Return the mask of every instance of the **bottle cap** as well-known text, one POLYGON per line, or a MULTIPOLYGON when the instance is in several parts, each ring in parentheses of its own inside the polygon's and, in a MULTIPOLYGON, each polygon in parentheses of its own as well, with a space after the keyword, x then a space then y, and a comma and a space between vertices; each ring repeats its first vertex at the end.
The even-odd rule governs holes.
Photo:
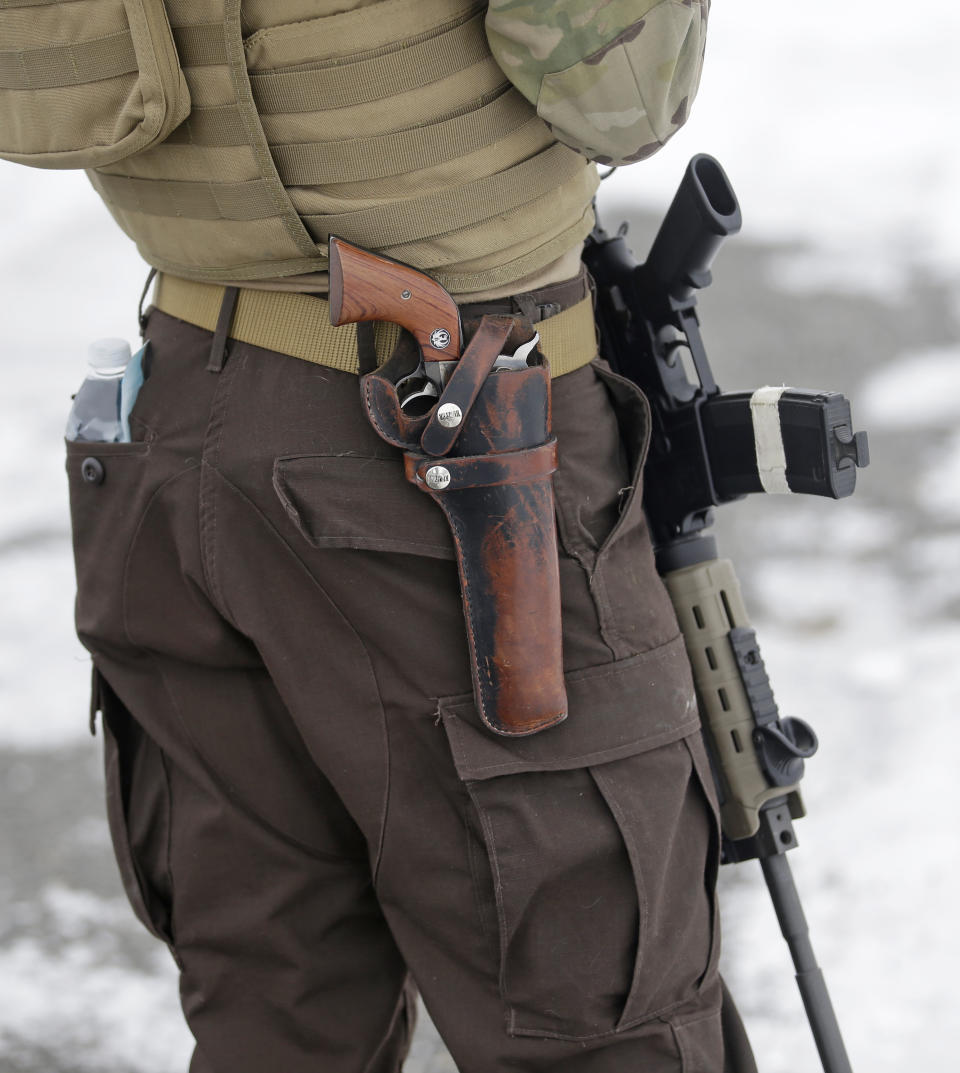
POLYGON ((88 348, 88 363, 100 376, 106 376, 123 372, 130 360, 132 355, 130 344, 126 340, 118 338, 103 338, 92 342, 88 348))

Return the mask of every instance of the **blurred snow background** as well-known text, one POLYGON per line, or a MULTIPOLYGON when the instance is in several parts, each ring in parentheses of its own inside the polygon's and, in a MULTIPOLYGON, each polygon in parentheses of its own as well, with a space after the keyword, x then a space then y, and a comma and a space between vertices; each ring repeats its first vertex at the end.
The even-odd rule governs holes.
MULTIPOLYGON (((960 733, 955 709, 960 677, 960 248, 957 42, 960 8, 946 0, 841 5, 820 0, 798 7, 742 0, 715 4, 701 93, 688 126, 652 161, 618 172, 602 190, 601 211, 608 229, 629 214, 639 256, 692 153, 710 151, 724 164, 744 211, 744 230, 717 258, 715 286, 702 299, 705 337, 719 381, 730 390, 783 382, 845 391, 853 401, 855 422, 870 431, 873 460, 851 501, 754 500, 721 512, 722 549, 737 561, 782 710, 807 717, 822 740, 803 787, 810 815, 797 825, 802 847, 791 858, 855 1068, 890 1073, 909 1065, 933 1073, 958 1069, 960 1033, 955 980, 960 938, 955 908, 960 859, 953 791, 960 733)), ((85 735, 88 663, 71 630, 72 570, 60 439, 70 396, 83 376, 85 343, 101 335, 136 335, 135 310, 146 269, 81 176, 0 165, 0 762, 0 1072, 109 1071, 172 1073, 185 1068, 190 1042, 179 1021, 173 965, 138 932, 110 866, 96 783, 97 745, 85 735)), ((751 1031, 762 1073, 805 1073, 819 1068, 767 896, 754 864, 724 874, 726 970, 751 1031)), ((410 1070, 450 1068, 427 1034, 420 1036, 410 1070)))

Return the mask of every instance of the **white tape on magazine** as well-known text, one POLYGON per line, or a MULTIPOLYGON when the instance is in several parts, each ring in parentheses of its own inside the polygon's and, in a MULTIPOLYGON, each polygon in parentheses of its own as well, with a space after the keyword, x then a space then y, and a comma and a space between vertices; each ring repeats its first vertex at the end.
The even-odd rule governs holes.
POLYGON ((761 483, 766 493, 787 494, 791 492, 786 476, 787 465, 779 411, 779 402, 787 387, 775 387, 767 386, 757 390, 752 396, 750 404, 755 440, 758 471, 761 483))

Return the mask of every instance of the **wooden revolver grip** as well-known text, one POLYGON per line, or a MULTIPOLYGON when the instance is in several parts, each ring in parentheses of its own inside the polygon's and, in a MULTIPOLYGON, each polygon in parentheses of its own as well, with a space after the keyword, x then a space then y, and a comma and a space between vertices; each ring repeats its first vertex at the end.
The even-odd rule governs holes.
POLYGON ((453 299, 440 284, 424 273, 331 236, 329 240, 330 320, 333 325, 372 321, 390 321, 400 325, 412 333, 419 344, 424 361, 451 361, 461 357, 462 333, 459 310, 453 299))

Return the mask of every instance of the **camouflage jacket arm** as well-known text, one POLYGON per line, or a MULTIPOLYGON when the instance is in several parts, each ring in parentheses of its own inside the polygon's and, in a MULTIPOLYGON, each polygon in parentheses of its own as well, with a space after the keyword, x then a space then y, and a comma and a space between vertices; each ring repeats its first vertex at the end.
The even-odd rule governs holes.
POLYGON ((558 139, 593 159, 606 164, 627 164, 654 154, 684 123, 697 90, 703 59, 709 0, 490 0, 485 29, 494 57, 517 89, 534 105, 558 139))

